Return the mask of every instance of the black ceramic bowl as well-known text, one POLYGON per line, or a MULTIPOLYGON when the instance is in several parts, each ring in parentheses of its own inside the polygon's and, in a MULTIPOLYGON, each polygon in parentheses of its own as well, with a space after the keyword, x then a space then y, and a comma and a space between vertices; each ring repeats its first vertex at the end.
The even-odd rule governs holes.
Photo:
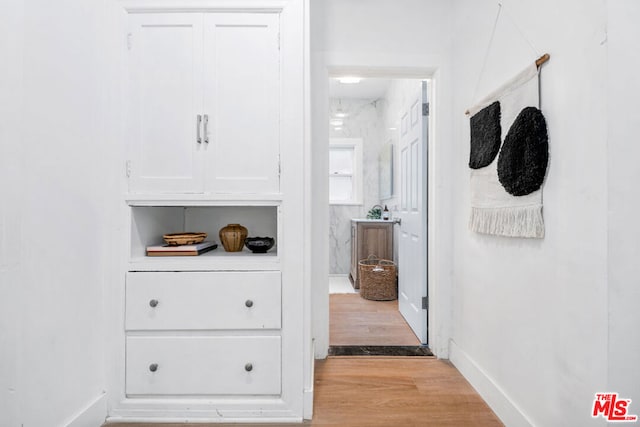
POLYGON ((254 253, 265 253, 274 246, 275 242, 273 238, 269 237, 249 237, 245 239, 245 246, 249 249, 254 253))

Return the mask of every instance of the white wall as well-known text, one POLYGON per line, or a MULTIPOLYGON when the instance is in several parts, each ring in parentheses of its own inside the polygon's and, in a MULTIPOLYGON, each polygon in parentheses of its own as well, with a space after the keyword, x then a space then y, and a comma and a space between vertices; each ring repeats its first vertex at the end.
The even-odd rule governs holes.
POLYGON ((329 128, 328 130, 329 94, 328 75, 324 61, 322 39, 324 30, 324 1, 309 1, 310 83, 310 158, 311 172, 310 193, 314 195, 310 199, 310 239, 313 243, 309 246, 311 263, 310 268, 311 287, 310 296, 312 313, 311 320, 315 357, 320 358, 326 357, 328 349, 329 337, 328 309, 329 303, 328 285, 329 265, 329 237, 327 231, 329 226, 328 181, 325 177, 329 167, 328 154, 329 128))
MULTIPOLYGON (((311 2, 311 66, 313 186, 314 201, 313 216, 313 239, 315 243, 312 258, 321 265, 314 267, 312 287, 314 337, 316 341, 316 357, 325 357, 328 346, 328 296, 327 269, 328 241, 327 237, 328 221, 326 172, 328 129, 328 72, 353 71, 365 75, 383 77, 424 77, 426 73, 433 76, 437 92, 450 93, 451 3, 446 1, 432 0, 402 0, 396 1, 374 0, 316 0, 311 2)), ((433 153, 433 160, 439 167, 429 167, 436 190, 432 196, 435 211, 432 216, 435 238, 443 250, 434 255, 437 267, 430 278, 430 292, 433 308, 430 312, 430 335, 433 349, 440 357, 446 357, 448 350, 448 322, 432 321, 448 314, 450 301, 451 248, 449 196, 450 192, 448 174, 451 144, 451 110, 450 97, 437 98, 439 114, 435 117, 437 149, 433 153), (431 289, 437 282, 439 287, 431 289)))
MULTIPOLYGON (((609 21, 612 43, 607 43, 607 5, 604 0, 538 1, 501 1, 504 6, 484 72, 480 74, 499 3, 494 0, 458 0, 454 12, 454 105, 455 161, 452 176, 454 180, 454 271, 452 361, 481 393, 507 425, 573 426, 604 425, 603 420, 590 417, 595 392, 619 391, 638 401, 638 314, 629 301, 637 301, 638 254, 637 201, 629 197, 638 181, 638 167, 632 163, 637 149, 630 126, 637 121, 638 111, 628 99, 618 103, 630 89, 626 83, 636 78, 621 65, 627 55, 635 54, 638 35, 626 15, 632 2, 618 2, 609 21), (548 174, 543 188, 546 236, 542 241, 482 236, 468 231, 469 201, 469 124, 462 112, 479 97, 545 52, 552 56, 541 72, 541 108, 547 119, 550 149, 548 174), (607 48, 613 52, 607 77, 607 48)), ((636 20, 639 7, 634 6, 636 20)))
POLYGON ((108 68, 105 57, 105 0, 72 0, 61 2, 27 0, 2 2, 2 40, 11 41, 1 45, 3 62, 1 81, 9 90, 8 103, 2 105, 2 182, 4 225, 4 243, 9 246, 10 264, 1 271, 2 285, 0 337, 10 329, 8 346, 2 343, 0 370, 0 426, 26 426, 98 425, 107 413, 101 397, 105 387, 103 289, 109 256, 105 249, 109 240, 106 226, 110 192, 108 185, 116 174, 110 161, 112 146, 106 121, 108 68), (6 381, 11 389, 7 397, 6 381))
POLYGON ((640 168, 637 163, 640 153, 637 135, 637 127, 640 122, 640 110, 636 106, 635 99, 640 92, 640 80, 637 76, 637 71, 640 67, 640 58, 637 54, 637 44, 640 39, 640 3, 633 0, 612 0, 607 2, 608 68, 607 82, 608 86, 608 139, 608 198, 609 202, 608 227, 608 306, 609 314, 608 365, 609 375, 608 390, 619 392, 622 397, 634 399, 631 408, 632 414, 640 415, 640 368, 637 363, 640 352, 640 311, 638 307, 640 296, 640 227, 638 221, 638 184, 640 180, 640 168))
POLYGON ((21 129, 16 125, 21 117, 22 57, 21 46, 22 42, 21 25, 23 19, 22 0, 0 1, 0 82, 0 172, 0 425, 14 426, 19 424, 20 403, 18 391, 20 387, 18 372, 20 364, 20 355, 19 340, 21 325, 20 303, 23 299, 20 280, 21 262, 20 194, 22 189, 21 178, 21 169, 23 161, 23 151, 21 141, 21 129))

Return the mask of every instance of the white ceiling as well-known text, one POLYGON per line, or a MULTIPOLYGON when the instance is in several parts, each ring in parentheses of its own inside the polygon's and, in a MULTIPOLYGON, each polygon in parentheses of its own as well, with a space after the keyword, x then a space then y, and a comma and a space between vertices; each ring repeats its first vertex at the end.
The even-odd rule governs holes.
POLYGON ((345 84, 341 83, 335 78, 330 78, 329 91, 330 98, 350 99, 377 99, 383 97, 391 82, 391 79, 379 78, 363 78, 358 84, 345 84))

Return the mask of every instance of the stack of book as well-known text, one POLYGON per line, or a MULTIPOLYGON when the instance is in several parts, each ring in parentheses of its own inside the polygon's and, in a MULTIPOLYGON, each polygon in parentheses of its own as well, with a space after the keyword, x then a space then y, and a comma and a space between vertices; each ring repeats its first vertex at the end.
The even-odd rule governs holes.
POLYGON ((146 250, 147 256, 197 256, 203 253, 216 249, 218 245, 212 241, 204 241, 200 243, 185 245, 167 245, 147 246, 146 250))

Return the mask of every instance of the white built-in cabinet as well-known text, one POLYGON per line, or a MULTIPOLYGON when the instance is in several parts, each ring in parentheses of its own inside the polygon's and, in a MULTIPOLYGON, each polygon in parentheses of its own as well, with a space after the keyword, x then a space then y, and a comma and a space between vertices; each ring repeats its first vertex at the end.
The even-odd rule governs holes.
POLYGON ((200 1, 193 10, 181 2, 125 0, 123 9, 122 86, 123 135, 126 145, 126 184, 122 270, 111 304, 114 336, 114 360, 108 375, 111 385, 108 420, 151 422, 295 422, 311 415, 313 380, 308 295, 304 269, 304 72, 304 10, 305 0, 200 1), (219 248, 196 257, 146 257, 145 247, 162 243, 162 234, 186 231, 202 231, 219 243, 219 248), (217 232, 229 223, 240 223, 249 229, 249 236, 271 236, 277 245, 265 254, 223 251, 217 232))
POLYGON ((129 189, 131 193, 191 193, 252 194, 279 193, 281 90, 280 69, 281 55, 279 35, 280 15, 276 13, 217 13, 143 13, 130 16, 127 45, 130 60, 128 130, 130 138, 129 189))

